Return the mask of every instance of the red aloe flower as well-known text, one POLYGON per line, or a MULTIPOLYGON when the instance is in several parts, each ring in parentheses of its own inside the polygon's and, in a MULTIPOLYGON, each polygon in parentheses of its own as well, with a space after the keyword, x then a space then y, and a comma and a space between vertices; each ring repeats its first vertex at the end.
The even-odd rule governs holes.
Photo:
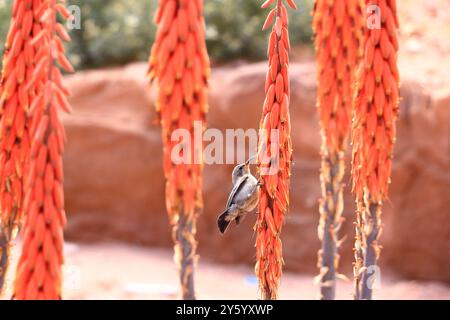
MULTIPOLYGON (((276 299, 278 294, 278 287, 282 272, 283 259, 282 254, 282 245, 280 237, 284 218, 289 206, 289 180, 291 172, 292 151, 291 132, 289 109, 290 92, 288 70, 290 45, 289 41, 287 9, 282 0, 276 0, 276 6, 270 12, 263 28, 266 29, 273 24, 268 47, 269 69, 266 79, 265 91, 266 95, 260 127, 260 138, 258 150, 258 166, 262 185, 260 192, 259 214, 255 227, 257 233, 256 242, 256 264, 255 269, 263 299, 276 299)), ((267 0, 261 7, 266 8, 273 4, 275 0, 267 0)), ((292 0, 287 0, 288 5, 293 9, 297 8, 292 0)))
POLYGON ((208 110, 207 93, 207 82, 210 72, 210 65, 205 40, 205 26, 203 16, 203 0, 160 0, 154 21, 158 24, 156 39, 153 45, 149 61, 149 78, 157 82, 159 89, 156 107, 162 128, 162 134, 164 158, 164 172, 166 180, 166 206, 172 228, 172 235, 174 243, 175 259, 178 264, 183 299, 195 299, 194 282, 194 270, 197 244, 195 239, 197 216, 203 207, 202 194, 202 146, 194 147, 194 126, 198 123, 201 135, 205 126, 205 117, 208 110), (179 141, 172 141, 172 133, 178 129, 184 129, 190 134, 191 142, 186 144, 180 149, 176 149, 179 145, 179 141), (174 152, 186 161, 175 164, 171 156, 174 152))
POLYGON ((338 232, 343 220, 343 181, 345 170, 345 152, 347 148, 350 129, 352 98, 352 88, 354 80, 354 71, 362 56, 363 26, 363 0, 352 1, 338 0, 333 1, 323 0, 316 0, 313 15, 313 27, 315 35, 315 42, 318 84, 317 105, 319 110, 322 139, 321 185, 322 195, 320 202, 320 221, 318 231, 322 246, 319 252, 318 266, 321 274, 316 278, 320 280, 321 290, 321 298, 326 300, 334 299, 335 291, 336 270, 339 262, 339 247, 338 232))
POLYGON ((32 43, 36 44, 34 61, 37 63, 27 87, 36 89, 37 95, 33 100, 30 109, 31 121, 29 129, 31 142, 29 167, 26 173, 25 187, 24 210, 26 216, 23 228, 23 242, 22 253, 18 263, 14 291, 14 299, 61 299, 61 290, 63 255, 63 228, 66 223, 64 207, 62 154, 64 147, 64 129, 58 114, 59 110, 69 112, 70 108, 67 98, 69 91, 62 83, 62 75, 56 64, 58 63, 65 71, 72 72, 73 68, 65 56, 62 40, 68 41, 70 39, 63 25, 57 23, 57 13, 67 20, 70 16, 62 1, 52 0, 43 0, 41 5, 32 12, 42 23, 40 30, 36 30, 32 43))
POLYGON ((44 0, 17 0, 13 3, 11 22, 5 46, 6 50, 3 59, 3 67, 0 84, 0 222, 0 292, 4 284, 4 278, 8 268, 10 243, 14 238, 23 220, 23 184, 26 162, 30 148, 28 126, 28 114, 30 103, 35 98, 35 90, 30 90, 29 83, 35 68, 35 47, 32 42, 32 38, 41 30, 41 23, 34 13, 42 4, 44 0))
POLYGON ((378 244, 378 239, 381 233, 381 210, 382 202, 387 199, 390 180, 394 143, 396 138, 396 121, 398 113, 399 95, 399 74, 397 64, 398 41, 397 36, 398 20, 395 0, 366 0, 367 5, 378 6, 372 14, 379 17, 381 22, 379 27, 374 23, 371 28, 367 28, 365 34, 365 46, 364 59, 359 68, 356 80, 352 139, 353 149, 352 173, 353 181, 353 190, 356 195, 357 207, 357 237, 355 247, 355 299, 372 299, 372 290, 369 282, 371 271, 367 269, 376 266, 380 251, 378 244))

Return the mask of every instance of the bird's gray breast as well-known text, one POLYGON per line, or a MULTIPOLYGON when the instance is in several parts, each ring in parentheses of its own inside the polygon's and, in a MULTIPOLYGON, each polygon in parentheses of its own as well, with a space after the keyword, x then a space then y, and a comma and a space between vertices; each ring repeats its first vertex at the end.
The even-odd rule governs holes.
POLYGON ((227 208, 234 204, 240 209, 246 211, 250 211, 254 209, 257 203, 257 190, 258 182, 256 178, 252 175, 246 175, 239 179, 236 184, 228 200, 227 208))

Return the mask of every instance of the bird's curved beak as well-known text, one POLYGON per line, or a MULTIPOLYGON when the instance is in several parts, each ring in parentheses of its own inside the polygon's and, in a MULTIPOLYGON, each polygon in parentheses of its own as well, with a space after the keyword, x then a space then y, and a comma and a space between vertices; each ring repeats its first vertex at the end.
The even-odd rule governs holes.
POLYGON ((249 166, 253 160, 255 160, 257 157, 257 155, 255 155, 251 156, 245 163, 245 166, 249 166))

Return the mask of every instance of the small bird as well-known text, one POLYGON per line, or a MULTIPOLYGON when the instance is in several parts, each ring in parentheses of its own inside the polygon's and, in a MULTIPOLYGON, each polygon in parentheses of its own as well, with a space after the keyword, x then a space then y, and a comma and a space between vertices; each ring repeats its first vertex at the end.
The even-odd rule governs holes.
POLYGON ((219 216, 217 221, 219 230, 222 234, 226 231, 231 221, 235 221, 238 226, 243 217, 248 213, 253 211, 257 206, 259 199, 258 186, 259 188, 259 182, 255 176, 253 176, 250 170, 250 163, 256 156, 249 158, 245 163, 236 166, 233 171, 232 178, 233 188, 228 199, 225 211, 219 216))

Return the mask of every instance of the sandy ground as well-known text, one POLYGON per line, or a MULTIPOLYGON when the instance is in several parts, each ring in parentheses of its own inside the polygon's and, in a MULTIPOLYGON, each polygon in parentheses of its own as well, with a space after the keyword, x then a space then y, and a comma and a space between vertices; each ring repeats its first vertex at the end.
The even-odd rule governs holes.
MULTIPOLYGON (((177 299, 177 274, 170 250, 152 249, 116 244, 103 244, 89 245, 68 243, 66 247, 66 263, 64 269, 64 299, 177 299)), ((201 260, 196 275, 198 299, 257 299, 258 286, 251 268, 247 266, 224 266, 201 260)), ((382 275, 381 288, 376 291, 375 299, 450 299, 450 286, 437 283, 399 280, 391 275, 382 275)), ((317 299, 318 288, 313 283, 313 276, 290 273, 285 273, 283 277, 280 292, 280 299, 317 299)), ((338 299, 351 299, 352 287, 351 282, 339 281, 338 286, 338 299)), ((9 297, 11 284, 20 245, 16 245, 14 249, 14 254, 8 280, 8 287, 5 297, 9 297)))

